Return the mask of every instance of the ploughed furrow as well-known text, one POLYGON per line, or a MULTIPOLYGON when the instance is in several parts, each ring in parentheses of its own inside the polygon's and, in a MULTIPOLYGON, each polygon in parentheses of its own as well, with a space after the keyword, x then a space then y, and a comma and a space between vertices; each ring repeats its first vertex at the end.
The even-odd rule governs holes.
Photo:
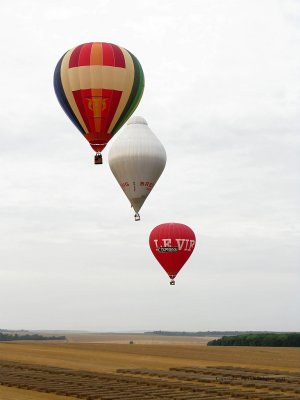
POLYGON ((298 378, 300 374, 294 373, 292 375, 287 374, 283 371, 269 372, 265 369, 260 373, 260 369, 243 369, 222 367, 217 368, 213 367, 206 368, 188 367, 181 367, 179 368, 172 368, 168 371, 153 370, 147 369, 118 369, 117 373, 128 374, 132 376, 145 376, 166 379, 184 383, 189 381, 192 382, 195 388, 197 387, 196 383, 202 384, 202 389, 207 393, 216 393, 216 395, 224 395, 228 394, 234 397, 240 397, 256 399, 296 399, 300 399, 300 381, 298 384, 298 378), (225 388, 222 391, 221 387, 225 388))
POLYGON ((300 373, 291 373, 284 371, 268 371, 264 369, 261 370, 257 369, 241 368, 241 369, 230 367, 209 367, 205 368, 187 367, 174 367, 169 370, 183 372, 188 372, 198 374, 200 373, 214 376, 223 377, 229 377, 247 379, 254 379, 266 381, 283 382, 300 383, 300 373))
POLYGON ((299 375, 295 374, 291 375, 280 371, 262 371, 261 375, 259 370, 254 370, 223 367, 197 368, 173 368, 169 370, 129 369, 119 369, 114 373, 101 373, 46 366, 4 361, 0 361, 0 385, 9 386, 41 392, 80 398, 88 400, 199 400, 228 400, 233 399, 242 400, 246 399, 259 400, 293 400, 300 399, 300 384, 298 384, 299 375))
POLYGON ((240 371, 236 368, 221 367, 217 368, 211 367, 207 367, 207 369, 199 368, 181 367, 183 368, 172 368, 169 370, 179 373, 185 373, 189 378, 194 375, 194 379, 200 379, 211 370, 214 378, 219 384, 241 385, 246 387, 267 388, 273 390, 294 391, 295 393, 299 393, 300 387, 300 373, 295 373, 291 374, 284 371, 276 371, 276 375, 273 371, 268 372, 265 370, 254 369, 245 371, 240 371))

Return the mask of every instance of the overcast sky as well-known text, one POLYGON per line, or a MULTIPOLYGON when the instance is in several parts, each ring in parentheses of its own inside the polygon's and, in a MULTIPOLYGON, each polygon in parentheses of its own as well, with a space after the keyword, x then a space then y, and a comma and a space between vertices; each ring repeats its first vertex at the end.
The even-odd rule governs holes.
POLYGON ((299 134, 300 120, 300 0, 92 0, 88 1, 66 0, 11 0, 1 4, 1 82, 0 211, 0 328, 22 329, 74 329, 99 331, 154 330, 300 330, 300 252, 299 248, 300 202, 299 134), (53 89, 53 71, 61 55, 72 47, 90 41, 112 42, 128 49, 139 59, 145 74, 145 92, 135 115, 142 115, 165 146, 168 158, 166 169, 141 210, 141 222, 134 222, 132 208, 109 169, 107 156, 110 145, 103 151, 104 165, 93 165, 93 152, 86 141, 60 108, 53 89), (166 222, 180 222, 189 225, 198 237, 195 251, 177 277, 175 286, 170 286, 168 277, 151 253, 148 244, 149 233, 157 225, 166 222))

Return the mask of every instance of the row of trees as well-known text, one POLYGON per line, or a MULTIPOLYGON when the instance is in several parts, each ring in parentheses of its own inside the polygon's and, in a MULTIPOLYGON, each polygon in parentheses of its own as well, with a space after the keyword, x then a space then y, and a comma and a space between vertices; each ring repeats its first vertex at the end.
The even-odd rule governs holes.
POLYGON ((259 334, 251 334, 232 336, 224 336, 220 339, 216 339, 211 341, 206 344, 209 346, 255 346, 278 347, 300 347, 300 333, 261 333, 259 334))
POLYGON ((66 340, 66 336, 45 336, 37 334, 14 334, 4 333, 0 332, 0 341, 6 341, 25 340, 66 340))
POLYGON ((144 332, 144 334, 158 335, 167 336, 186 336, 205 337, 209 337, 207 336, 213 337, 234 336, 243 334, 251 334, 266 333, 268 332, 246 331, 198 331, 194 332, 180 331, 152 331, 150 332, 144 332))

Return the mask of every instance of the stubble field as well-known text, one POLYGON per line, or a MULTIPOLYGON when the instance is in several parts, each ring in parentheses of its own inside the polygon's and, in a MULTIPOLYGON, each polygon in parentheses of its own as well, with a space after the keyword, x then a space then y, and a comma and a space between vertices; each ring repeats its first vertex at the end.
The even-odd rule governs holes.
POLYGON ((0 400, 56 400, 78 398, 91 400, 138 399, 231 399, 235 398, 268 399, 300 399, 300 348, 225 347, 206 347, 204 339, 198 342, 184 337, 143 337, 143 335, 107 335, 101 338, 82 336, 82 338, 71 335, 68 342, 18 343, 0 343, 0 400))

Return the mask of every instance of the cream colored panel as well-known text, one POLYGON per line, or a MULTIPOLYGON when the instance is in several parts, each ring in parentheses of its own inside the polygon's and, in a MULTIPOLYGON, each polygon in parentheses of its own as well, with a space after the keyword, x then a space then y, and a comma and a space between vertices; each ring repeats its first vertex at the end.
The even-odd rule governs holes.
POLYGON ((88 130, 82 118, 73 95, 72 90, 73 90, 70 84, 69 71, 70 71, 69 67, 69 63, 70 57, 74 49, 70 49, 66 54, 63 59, 61 66, 61 76, 62 84, 65 94, 70 105, 74 113, 80 124, 86 133, 88 133, 88 130))
POLYGON ((73 91, 83 89, 107 89, 123 91, 126 87, 126 78, 127 74, 126 69, 117 67, 107 66, 91 65, 93 66, 82 66, 70 68, 68 73, 69 75, 70 86, 73 91))
POLYGON ((117 108, 113 119, 109 127, 108 132, 109 133, 110 133, 120 117, 122 112, 124 109, 128 101, 132 88, 134 80, 134 65, 132 59, 130 55, 124 48, 119 48, 121 49, 125 59, 125 64, 126 68, 124 70, 125 73, 123 77, 123 88, 122 90, 123 92, 121 96, 119 104, 117 108))

